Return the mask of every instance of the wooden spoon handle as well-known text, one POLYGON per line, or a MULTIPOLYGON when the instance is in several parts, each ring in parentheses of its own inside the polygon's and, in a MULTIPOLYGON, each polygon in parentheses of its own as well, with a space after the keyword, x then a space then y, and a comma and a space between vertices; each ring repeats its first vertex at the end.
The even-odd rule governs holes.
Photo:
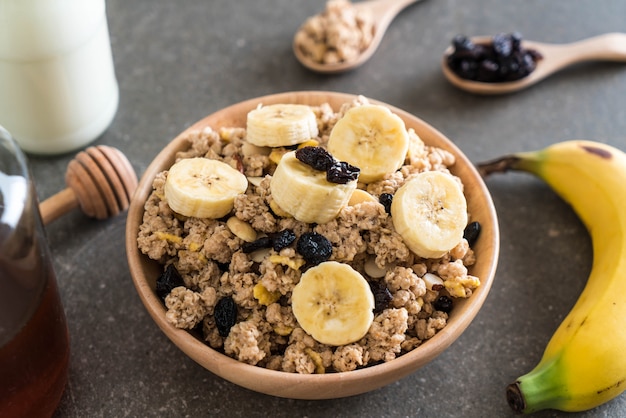
POLYGON ((61 216, 78 207, 79 203, 73 190, 68 187, 45 200, 39 205, 42 221, 44 225, 47 225, 61 216))
POLYGON ((354 8, 357 10, 369 11, 376 22, 376 32, 384 32, 395 17, 398 14, 405 8, 414 3, 421 0, 370 0, 368 1, 353 3, 354 8))
POLYGON ((608 33, 570 44, 570 48, 579 52, 582 59, 614 61, 622 62, 626 61, 626 33, 608 33))
POLYGON ((573 64, 591 61, 605 61, 626 62, 626 33, 615 33, 604 34, 565 44, 545 44, 528 42, 530 48, 533 48, 533 44, 536 44, 538 50, 550 58, 552 65, 555 69, 560 69, 573 64))

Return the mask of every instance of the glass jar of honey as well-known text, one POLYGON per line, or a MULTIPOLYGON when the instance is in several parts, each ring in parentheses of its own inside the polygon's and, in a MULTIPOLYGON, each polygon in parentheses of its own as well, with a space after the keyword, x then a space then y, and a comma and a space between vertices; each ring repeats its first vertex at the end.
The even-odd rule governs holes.
POLYGON ((25 156, 6 130, 0 126, 0 387, 0 417, 50 417, 54 412, 64 391, 68 374, 69 352, 69 338, 65 315, 58 290, 54 269, 39 212, 35 188, 29 172, 25 156))

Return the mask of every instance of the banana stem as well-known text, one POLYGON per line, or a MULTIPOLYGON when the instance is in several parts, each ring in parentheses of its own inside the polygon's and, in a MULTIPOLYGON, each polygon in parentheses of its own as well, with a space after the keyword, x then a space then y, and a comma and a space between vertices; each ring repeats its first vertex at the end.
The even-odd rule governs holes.
POLYGON ((523 414, 526 407, 526 402, 517 380, 516 382, 508 385, 506 389, 506 398, 509 405, 514 412, 518 414, 523 414))
POLYGON ((476 166, 480 174, 483 178, 493 173, 504 173, 508 171, 522 171, 538 175, 540 175, 542 170, 541 166, 544 162, 545 158, 543 151, 536 151, 534 152, 520 152, 503 156, 493 160, 477 164, 476 166))
POLYGON ((547 360, 544 359, 531 371, 523 376, 519 377, 515 382, 508 385, 506 389, 506 398, 508 403, 512 410, 518 414, 526 414, 545 409, 560 409, 561 404, 568 396, 566 388, 562 382, 563 372, 558 360, 557 359, 547 360))
POLYGON ((493 160, 477 164, 477 168, 479 173, 483 178, 488 176, 493 173, 504 173, 510 170, 518 170, 519 168, 520 157, 516 155, 507 155, 493 160))

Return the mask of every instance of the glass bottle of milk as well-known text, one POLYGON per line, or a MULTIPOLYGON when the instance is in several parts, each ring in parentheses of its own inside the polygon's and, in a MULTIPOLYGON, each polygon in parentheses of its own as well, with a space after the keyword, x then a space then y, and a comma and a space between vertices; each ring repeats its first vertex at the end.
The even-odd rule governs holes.
POLYGON ((0 0, 0 124, 10 131, 23 150, 35 154, 59 154, 79 149, 96 139, 110 124, 118 108, 119 92, 112 56, 104 0, 0 0))

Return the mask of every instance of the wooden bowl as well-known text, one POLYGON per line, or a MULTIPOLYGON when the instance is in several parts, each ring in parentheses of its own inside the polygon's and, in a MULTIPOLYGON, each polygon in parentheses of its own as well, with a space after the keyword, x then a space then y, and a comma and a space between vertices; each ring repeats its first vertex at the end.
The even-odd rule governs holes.
POLYGON ((227 107, 195 123, 166 146, 151 163, 142 177, 129 208, 126 231, 126 245, 129 268, 137 291, 148 312, 159 327, 176 346, 198 363, 213 373, 233 383, 258 392, 280 397, 300 399, 325 399, 345 397, 371 391, 398 380, 414 372, 435 358, 455 341, 474 319, 486 298, 493 282, 499 253, 499 230, 494 206, 487 188, 473 165, 454 144, 438 131, 420 119, 397 108, 386 105, 405 121, 407 128, 413 128, 426 144, 446 149, 456 156, 456 165, 450 170, 465 183, 465 192, 472 219, 480 222, 483 230, 474 248, 477 258, 476 264, 470 268, 470 274, 480 277, 482 285, 468 299, 460 300, 450 314, 447 326, 419 347, 389 362, 349 372, 305 375, 270 370, 240 362, 211 348, 188 331, 175 328, 165 320, 165 307, 155 292, 155 281, 162 270, 158 264, 141 253, 137 245, 137 236, 144 210, 144 204, 152 190, 152 182, 157 173, 167 169, 173 164, 175 153, 186 147, 183 137, 187 131, 210 126, 215 129, 222 127, 245 126, 247 113, 259 104, 290 103, 313 105, 328 103, 336 110, 344 103, 354 100, 354 95, 331 92, 288 92, 252 99, 227 107))

